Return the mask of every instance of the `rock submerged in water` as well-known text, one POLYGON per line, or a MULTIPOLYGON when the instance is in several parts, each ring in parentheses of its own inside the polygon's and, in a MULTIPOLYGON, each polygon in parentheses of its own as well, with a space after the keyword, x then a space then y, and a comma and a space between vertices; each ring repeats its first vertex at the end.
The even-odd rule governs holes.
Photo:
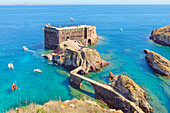
POLYGON ((157 73, 161 75, 169 78, 170 76, 170 61, 157 53, 153 52, 154 51, 150 51, 146 49, 144 51, 146 54, 146 56, 145 56, 148 63, 151 68, 157 73))
POLYGON ((145 112, 147 113, 152 112, 153 112, 153 109, 149 104, 146 99, 146 95, 144 90, 139 86, 130 78, 124 75, 118 75, 114 76, 114 77, 111 83, 111 87, 119 92, 126 98, 133 102, 138 106, 145 112))
POLYGON ((158 29, 152 31, 151 34, 150 39, 151 39, 155 42, 166 46, 170 46, 170 25, 168 25, 163 27, 162 27, 158 29))

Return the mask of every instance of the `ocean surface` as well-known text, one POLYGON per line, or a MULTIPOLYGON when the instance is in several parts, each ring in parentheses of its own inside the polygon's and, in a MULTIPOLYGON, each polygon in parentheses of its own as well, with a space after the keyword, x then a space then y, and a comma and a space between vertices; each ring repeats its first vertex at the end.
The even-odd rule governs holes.
MULTIPOLYGON (((151 31, 157 28, 170 24, 170 5, 102 5, 93 6, 95 5, 85 6, 78 6, 0 6, 0 81, 0 112, 2 112, 10 109, 27 105, 32 102, 39 104, 43 104, 51 100, 61 99, 63 101, 74 98, 74 92, 70 86, 69 82, 68 71, 63 68, 58 66, 48 65, 49 61, 40 55, 49 51, 44 51, 44 32, 42 29, 46 23, 56 26, 65 26, 85 24, 93 25, 97 27, 97 34, 101 37, 93 48, 97 49, 101 55, 101 58, 109 62, 109 66, 103 69, 99 72, 91 73, 87 77, 91 78, 98 81, 103 81, 108 83, 108 77, 110 70, 115 74, 121 74, 129 76, 131 78, 146 91, 149 103, 157 113, 165 113, 170 112, 170 80, 164 78, 156 75, 152 69, 148 65, 145 59, 145 55, 142 49, 147 49, 152 50, 160 54, 170 60, 170 48, 168 47, 153 43, 148 37, 151 31), (16 80, 18 89, 19 90, 11 91, 11 86, 16 80), (14 65, 14 70, 8 70, 8 65, 12 60, 14 65), (23 51, 23 46, 27 46, 31 50, 36 52, 23 51), (32 72, 37 68, 42 70, 41 74, 32 72), (70 20, 71 17, 76 20, 72 22, 70 20), (124 32, 119 32, 121 27, 124 32)), ((94 97, 94 94, 84 92, 89 96, 94 97)), ((78 91, 83 93, 83 89, 78 91)), ((85 86, 86 83, 82 82, 85 86)))

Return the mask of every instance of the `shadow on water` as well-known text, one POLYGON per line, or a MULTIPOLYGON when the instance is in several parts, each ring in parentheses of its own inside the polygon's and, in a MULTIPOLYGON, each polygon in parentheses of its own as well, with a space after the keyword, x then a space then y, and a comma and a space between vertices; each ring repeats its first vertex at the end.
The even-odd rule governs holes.
POLYGON ((2 70, 4 71, 12 71, 10 69, 6 68, 4 69, 2 70))
POLYGON ((41 43, 34 44, 30 46, 32 49, 44 49, 44 42, 39 42, 41 43))
MULTIPOLYGON (((64 87, 68 90, 70 90, 69 85, 70 85, 69 80, 70 79, 69 76, 66 80, 61 83, 62 86, 66 86, 64 87)), ((73 95, 69 94, 72 99, 73 97, 73 95)), ((61 99, 62 101, 62 98, 61 99)))
POLYGON ((9 89, 8 87, 7 92, 9 94, 11 94, 13 92, 10 87, 9 89))

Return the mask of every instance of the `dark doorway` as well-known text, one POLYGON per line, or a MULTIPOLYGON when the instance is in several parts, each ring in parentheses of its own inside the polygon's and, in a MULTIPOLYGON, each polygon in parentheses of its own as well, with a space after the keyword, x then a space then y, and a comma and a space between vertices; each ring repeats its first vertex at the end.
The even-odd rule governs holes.
POLYGON ((87 28, 85 28, 84 31, 84 38, 87 39, 87 28))
POLYGON ((88 45, 91 45, 91 39, 88 39, 88 45))
POLYGON ((66 40, 70 39, 69 38, 69 36, 66 36, 66 40))

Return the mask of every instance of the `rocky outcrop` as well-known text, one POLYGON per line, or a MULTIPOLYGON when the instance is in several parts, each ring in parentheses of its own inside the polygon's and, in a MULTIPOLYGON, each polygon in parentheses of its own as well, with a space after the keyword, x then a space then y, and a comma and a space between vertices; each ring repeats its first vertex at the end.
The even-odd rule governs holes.
POLYGON ((130 78, 126 76, 122 75, 117 75, 116 77, 115 75, 110 85, 112 87, 119 92, 126 98, 133 102, 138 106, 145 112, 147 113, 149 112, 153 112, 153 109, 149 104, 146 99, 145 91, 141 88, 130 78))
POLYGON ((109 80, 112 80, 114 78, 114 74, 110 71, 109 78, 109 80))
POLYGON ((145 56, 148 63, 151 68, 157 73, 161 75, 169 78, 170 76, 170 61, 157 53, 156 53, 152 51, 146 50, 145 48, 144 52, 146 53, 146 56, 145 56))
POLYGON ((44 55, 40 55, 46 58, 50 61, 52 61, 52 54, 42 54, 44 55))
POLYGON ((151 34, 150 39, 151 39, 156 42, 163 45, 170 46, 170 25, 167 26, 163 27, 162 27, 158 29, 152 31, 151 34))
POLYGON ((43 105, 30 104, 29 106, 18 108, 15 109, 17 110, 12 109, 7 112, 8 113, 29 113, 27 112, 36 113, 88 113, 86 112, 93 113, 97 112, 100 113, 124 113, 121 110, 109 109, 102 108, 102 107, 98 105, 95 101, 87 100, 88 99, 83 100, 73 99, 71 100, 66 100, 65 102, 57 101, 50 101, 48 102, 43 105))
POLYGON ((56 51, 61 51, 52 56, 54 57, 53 58, 54 62, 58 63, 59 65, 63 66, 68 69, 71 70, 72 70, 82 65, 84 74, 89 74, 87 73, 93 71, 97 71, 101 69, 101 67, 104 67, 108 65, 109 64, 105 61, 101 59, 99 54, 95 49, 87 47, 85 47, 79 42, 72 40, 68 40, 70 41, 65 41, 60 44, 58 50, 56 51))

